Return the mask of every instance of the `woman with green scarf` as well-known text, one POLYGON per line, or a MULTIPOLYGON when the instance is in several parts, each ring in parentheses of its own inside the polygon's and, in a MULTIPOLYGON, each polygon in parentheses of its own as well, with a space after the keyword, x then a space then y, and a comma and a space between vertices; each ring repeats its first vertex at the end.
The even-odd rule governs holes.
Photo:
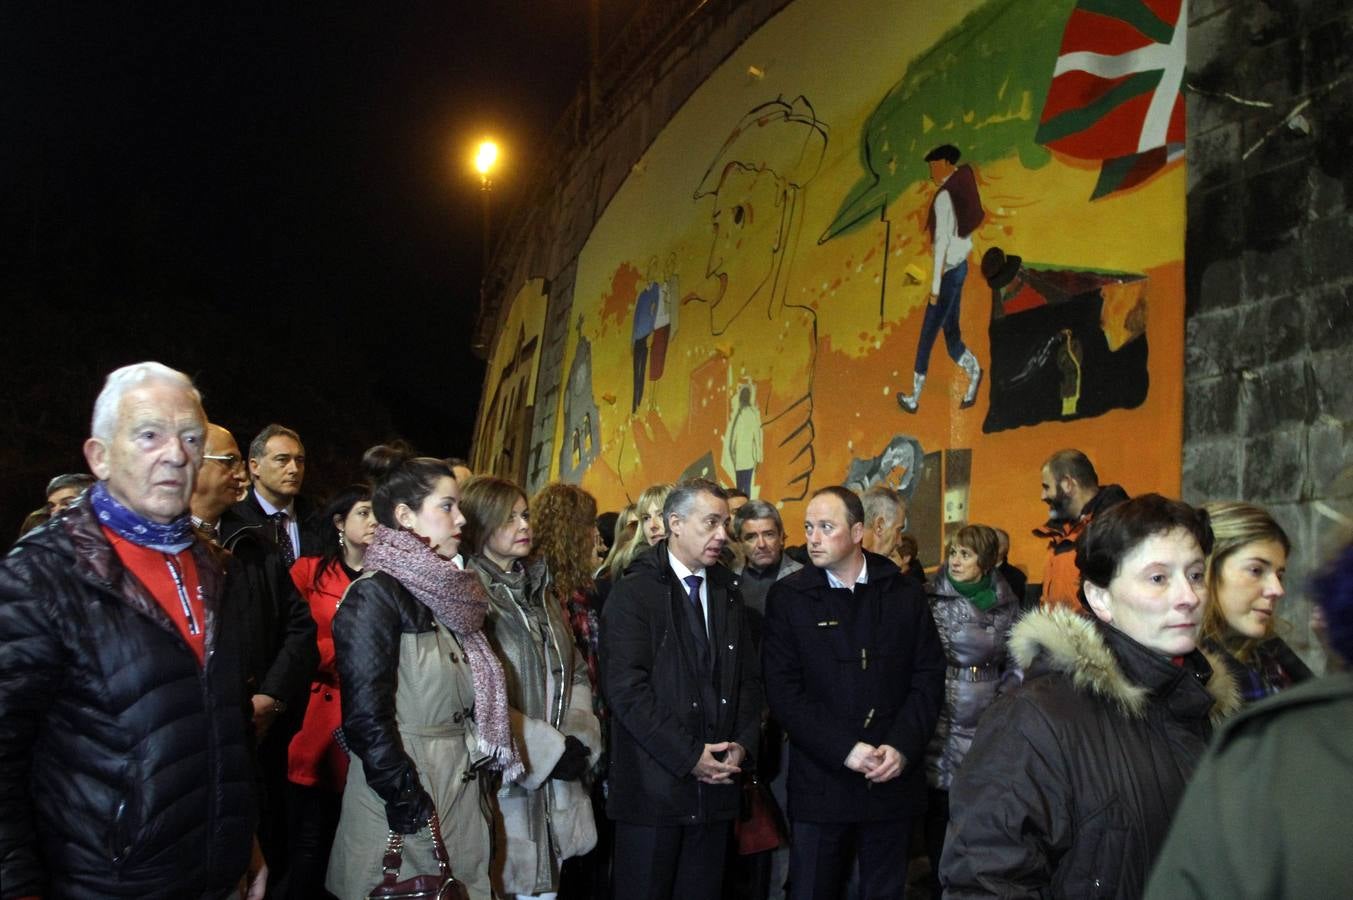
POLYGON ((942 642, 947 664, 944 702, 937 728, 927 750, 926 764, 929 795, 924 825, 934 896, 939 896, 939 866, 948 819, 950 786, 972 742, 980 717, 1001 692, 1017 686, 1021 676, 1013 659, 1007 653, 1007 638, 1020 610, 1019 601, 998 569, 999 540, 994 528, 973 523, 957 531, 948 547, 947 564, 939 569, 927 587, 932 614, 942 642))

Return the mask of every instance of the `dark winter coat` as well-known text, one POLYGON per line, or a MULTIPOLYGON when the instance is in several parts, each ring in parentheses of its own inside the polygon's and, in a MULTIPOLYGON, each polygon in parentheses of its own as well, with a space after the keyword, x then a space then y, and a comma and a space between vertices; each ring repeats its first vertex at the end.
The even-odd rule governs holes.
MULTIPOLYGON (((320 521, 319 511, 306 497, 295 497, 292 508, 296 518, 300 537, 301 551, 296 557, 323 555, 327 547, 325 539, 326 530, 332 525, 320 521)), ((251 487, 245 497, 230 508, 220 525, 223 540, 227 540, 240 525, 250 525, 263 526, 267 539, 275 544, 276 538, 276 527, 274 522, 259 504, 255 490, 251 487)))
POLYGON ((21 540, 0 565, 0 896, 180 898, 218 896, 234 888, 248 865, 254 827, 255 799, 247 731, 248 714, 240 669, 240 622, 221 594, 224 572, 233 562, 202 541, 192 549, 205 602, 205 668, 150 592, 126 570, 87 506, 81 502, 21 540))
POLYGON ((1226 723, 1204 759, 1185 794, 1144 896, 1157 900, 1208 898, 1247 900, 1348 897, 1352 883, 1346 827, 1353 780, 1348 738, 1353 734, 1353 672, 1342 672, 1308 682, 1258 704, 1250 705, 1226 723))
POLYGON ((985 611, 979 609, 952 586, 946 565, 939 570, 929 586, 927 595, 944 650, 946 664, 943 702, 938 724, 927 751, 927 780, 931 787, 947 791, 971 744, 981 716, 1001 693, 1012 689, 1020 683, 1019 669, 1006 651, 1009 634, 1020 612, 1018 599, 998 571, 991 572, 997 597, 995 605, 985 611))
POLYGON ((924 755, 938 718, 944 683, 945 657, 921 585, 886 558, 866 551, 867 581, 851 590, 830 587, 825 570, 811 565, 775 583, 768 594, 763 655, 763 670, 771 713, 788 733, 790 744, 788 783, 790 818, 816 822, 856 822, 910 818, 925 807, 924 755), (843 764, 857 742, 895 747, 907 760, 901 775, 890 781, 875 785, 843 764))
POLYGON ((707 743, 735 741, 748 751, 744 767, 755 758, 763 701, 759 667, 747 637, 744 605, 733 574, 717 563, 706 570, 708 595, 717 681, 699 663, 695 637, 687 623, 689 602, 684 585, 670 567, 666 541, 639 555, 613 589, 602 615, 601 648, 605 698, 611 713, 611 758, 608 812, 614 820, 650 825, 684 825, 731 820, 739 808, 739 785, 710 785, 699 782, 692 773, 707 743))
POLYGON ((289 708, 269 730, 267 742, 280 741, 282 748, 300 726, 319 659, 316 624, 280 556, 269 525, 247 524, 228 511, 221 522, 222 545, 238 562, 225 589, 239 604, 244 623, 244 674, 250 694, 263 694, 284 702, 289 708))
POLYGON ((951 820, 940 871, 946 897, 1137 898, 1142 894, 1151 864, 1163 841, 1176 806, 1218 720, 1240 708, 1239 695, 1222 662, 1195 650, 1178 667, 1110 626, 1058 608, 1029 614, 1015 627, 1010 648, 1026 673, 1023 686, 998 700, 987 712, 950 793, 951 820))

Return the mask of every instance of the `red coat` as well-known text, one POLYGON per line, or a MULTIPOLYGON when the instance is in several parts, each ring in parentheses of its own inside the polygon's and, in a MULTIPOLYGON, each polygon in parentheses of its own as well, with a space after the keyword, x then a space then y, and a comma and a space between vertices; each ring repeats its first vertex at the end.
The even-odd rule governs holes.
POLYGON ((343 724, 332 628, 332 621, 339 602, 350 583, 347 573, 337 561, 325 568, 316 585, 315 572, 323 561, 323 557, 307 556, 297 560, 291 570, 291 576, 299 592, 308 604, 317 627, 319 665, 311 685, 309 700, 302 725, 290 742, 288 754, 288 779, 293 783, 341 792, 346 781, 348 757, 333 738, 333 732, 343 724))

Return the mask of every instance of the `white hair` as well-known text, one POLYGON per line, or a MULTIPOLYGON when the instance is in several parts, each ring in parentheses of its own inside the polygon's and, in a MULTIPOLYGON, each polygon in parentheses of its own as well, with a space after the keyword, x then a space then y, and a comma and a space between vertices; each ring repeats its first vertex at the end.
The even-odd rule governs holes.
POLYGON ((885 483, 877 483, 864 492, 861 498, 864 509, 866 522, 871 523, 881 515, 889 526, 895 525, 905 517, 904 502, 899 493, 885 483))
POLYGON ((119 406, 122 398, 127 391, 153 381, 157 381, 180 386, 186 389, 197 403, 201 404, 201 396, 190 377, 158 362, 148 361, 125 366, 114 371, 107 376, 105 383, 95 402, 91 425, 91 436, 105 441, 112 440, 116 430, 119 406))

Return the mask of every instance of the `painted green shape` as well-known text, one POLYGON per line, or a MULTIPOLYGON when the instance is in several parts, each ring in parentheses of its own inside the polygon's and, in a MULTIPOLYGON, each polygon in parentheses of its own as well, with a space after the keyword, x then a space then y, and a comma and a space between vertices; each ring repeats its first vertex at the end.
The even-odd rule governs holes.
POLYGON ((1088 129, 1100 119, 1131 98, 1146 93, 1154 92, 1159 85, 1163 74, 1161 69, 1137 73, 1123 80, 1090 104, 1080 107, 1069 109, 1044 123, 1038 130, 1035 138, 1038 142, 1050 144, 1069 135, 1088 129))
POLYGON ((1132 155, 1104 161, 1098 178, 1090 199, 1092 201, 1116 192, 1124 182, 1135 166, 1139 155, 1132 155))
POLYGON ((1129 24, 1143 35, 1158 43, 1170 44, 1174 35, 1174 27, 1160 19, 1152 10, 1139 0, 1080 0, 1078 7, 1083 11, 1121 20, 1129 24))
POLYGON ((964 162, 985 163, 1017 154, 1025 167, 1038 169, 1052 158, 1050 152, 1033 141, 1059 51, 1063 32, 1075 0, 993 0, 976 9, 908 65, 903 75, 870 115, 858 140, 863 175, 849 191, 819 243, 852 231, 871 218, 877 219, 890 203, 929 173, 923 158, 933 147, 950 142, 960 148, 964 162))

